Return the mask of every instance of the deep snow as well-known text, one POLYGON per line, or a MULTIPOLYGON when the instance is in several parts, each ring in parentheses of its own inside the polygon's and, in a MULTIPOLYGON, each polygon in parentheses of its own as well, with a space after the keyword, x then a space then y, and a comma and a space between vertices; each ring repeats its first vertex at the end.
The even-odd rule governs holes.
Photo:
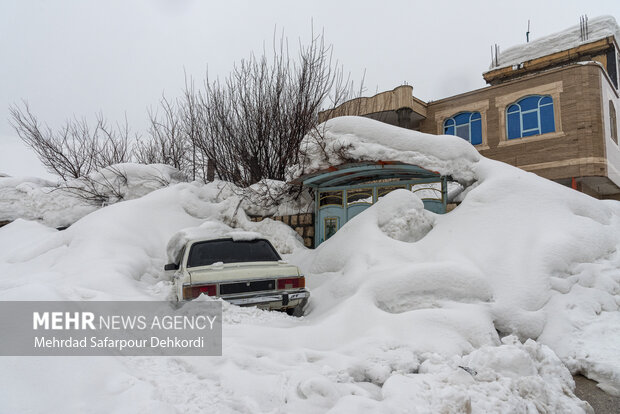
MULTIPOLYGON (((441 216, 424 210, 418 196, 404 190, 395 191, 353 219, 316 250, 305 249, 296 233, 284 224, 270 220, 250 222, 239 207, 240 197, 223 183, 181 183, 94 211, 61 232, 35 222, 20 219, 0 229, 0 300, 163 300, 171 296, 171 284, 162 270, 168 259, 166 248, 173 235, 234 228, 267 236, 288 261, 303 269, 312 297, 305 318, 224 304, 223 357, 194 357, 0 358, 0 407, 7 412, 33 411, 98 412, 182 412, 208 410, 223 412, 396 412, 531 412, 584 412, 588 406, 573 395, 574 384, 567 367, 597 380, 608 392, 620 393, 620 254, 620 203, 600 201, 504 164, 480 157, 458 137, 433 137, 361 119, 343 118, 328 125, 331 148, 344 148, 359 157, 404 157, 428 168, 450 172, 470 185, 456 210, 441 216), (400 149, 388 151, 392 135, 400 149), (373 143, 369 130, 382 136, 373 143), (203 225, 201 229, 178 231, 203 225)), ((322 168, 327 161, 319 157, 297 171, 322 168)))

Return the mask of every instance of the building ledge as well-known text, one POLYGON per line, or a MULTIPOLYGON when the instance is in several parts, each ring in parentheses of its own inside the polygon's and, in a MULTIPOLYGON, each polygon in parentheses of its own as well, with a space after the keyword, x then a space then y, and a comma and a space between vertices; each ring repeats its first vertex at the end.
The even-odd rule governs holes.
POLYGON ((498 147, 510 146, 514 145, 523 144, 531 142, 541 141, 556 138, 563 137, 567 134, 561 131, 552 132, 543 134, 511 139, 507 141, 503 141, 499 142, 498 147))
POLYGON ((409 85, 401 85, 390 91, 382 92, 370 97, 359 97, 346 102, 334 108, 319 113, 319 122, 324 122, 329 119, 341 116, 367 116, 376 119, 379 117, 387 117, 393 115, 399 120, 406 115, 407 121, 414 124, 427 117, 427 104, 412 95, 413 87, 409 85))

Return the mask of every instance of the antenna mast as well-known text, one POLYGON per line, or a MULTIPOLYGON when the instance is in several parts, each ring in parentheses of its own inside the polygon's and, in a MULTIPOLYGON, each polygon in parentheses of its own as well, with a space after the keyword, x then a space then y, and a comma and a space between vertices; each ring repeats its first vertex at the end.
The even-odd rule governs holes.
POLYGON ((528 22, 526 36, 526 42, 529 43, 530 27, 530 21, 528 18, 528 22))

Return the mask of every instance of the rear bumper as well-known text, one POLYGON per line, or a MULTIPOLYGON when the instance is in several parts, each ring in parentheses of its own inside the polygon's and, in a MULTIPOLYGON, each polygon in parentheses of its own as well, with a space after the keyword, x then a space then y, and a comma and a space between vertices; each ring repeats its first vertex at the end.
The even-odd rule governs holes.
POLYGON ((238 296, 221 296, 221 298, 232 304, 240 306, 256 306, 265 309, 285 309, 297 307, 299 305, 304 305, 310 296, 310 292, 304 289, 292 292, 272 293, 267 293, 238 296))

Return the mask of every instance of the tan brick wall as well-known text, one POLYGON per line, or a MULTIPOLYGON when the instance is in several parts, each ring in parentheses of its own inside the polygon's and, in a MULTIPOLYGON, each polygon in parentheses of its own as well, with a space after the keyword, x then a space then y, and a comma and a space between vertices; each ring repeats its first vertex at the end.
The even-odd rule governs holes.
POLYGON ((488 101, 488 109, 483 109, 486 113, 486 134, 481 145, 477 146, 480 153, 486 157, 511 164, 550 179, 556 179, 586 176, 606 176, 605 146, 601 105, 601 68, 594 64, 569 66, 498 85, 485 88, 453 97, 429 103, 426 120, 421 123, 421 132, 441 133, 442 120, 473 104, 488 101), (505 137, 505 108, 508 103, 502 102, 520 95, 522 91, 535 91, 538 90, 551 90, 556 108, 556 133, 547 134, 507 141, 505 137))

